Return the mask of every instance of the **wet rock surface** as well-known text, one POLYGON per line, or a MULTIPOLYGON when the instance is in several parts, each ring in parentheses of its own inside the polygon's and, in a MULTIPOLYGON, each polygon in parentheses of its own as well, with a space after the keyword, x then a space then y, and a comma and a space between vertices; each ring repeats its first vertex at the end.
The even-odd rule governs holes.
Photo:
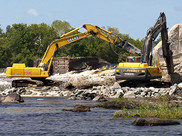
POLYGON ((102 107, 108 109, 121 109, 125 108, 128 109, 132 109, 140 106, 140 104, 136 102, 128 101, 119 101, 115 100, 117 101, 108 101, 103 103, 103 104, 97 107, 102 107))
POLYGON ((65 111, 78 112, 87 112, 91 111, 90 108, 90 106, 82 104, 76 104, 73 109, 64 109, 61 111, 65 111))
POLYGON ((138 118, 131 124, 138 126, 154 126, 169 125, 179 125, 180 123, 180 122, 173 120, 160 119, 156 118, 138 118))
POLYGON ((90 111, 90 107, 86 105, 80 104, 78 104, 74 106, 73 111, 74 112, 86 112, 90 111))
POLYGON ((11 93, 5 96, 1 97, 1 103, 17 103, 24 102, 24 100, 19 94, 15 93, 11 93))

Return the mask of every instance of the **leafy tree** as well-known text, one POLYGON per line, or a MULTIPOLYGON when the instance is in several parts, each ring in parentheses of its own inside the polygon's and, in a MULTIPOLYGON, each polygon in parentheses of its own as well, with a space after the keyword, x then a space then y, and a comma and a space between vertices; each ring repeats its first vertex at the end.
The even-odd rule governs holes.
POLYGON ((119 34, 119 32, 118 28, 112 27, 108 27, 110 26, 107 27, 108 31, 112 32, 112 34, 117 35, 119 34))
POLYGON ((44 23, 38 25, 37 24, 33 24, 29 26, 28 26, 25 24, 13 24, 12 27, 9 27, 7 32, 8 46, 10 50, 11 55, 11 64, 9 65, 12 65, 12 63, 16 63, 19 62, 24 63, 29 66, 31 66, 33 65, 33 61, 38 58, 42 58, 44 53, 45 52, 47 47, 51 42, 53 40, 57 37, 57 35, 54 29, 46 24, 44 23))
POLYGON ((24 37, 25 33, 26 35, 26 31, 27 25, 25 24, 13 24, 12 26, 6 34, 7 36, 8 41, 7 42, 8 46, 10 50, 9 50, 11 54, 11 62, 13 63, 17 62, 21 62, 21 59, 25 57, 23 56, 22 52, 23 48, 25 48, 26 41, 24 37))
POLYGON ((10 54, 9 49, 7 43, 7 39, 5 34, 1 28, 0 29, 0 68, 6 67, 7 66, 9 61, 10 61, 9 58, 10 54))
POLYGON ((0 39, 0 68, 2 68, 7 67, 10 62, 10 58, 11 54, 9 51, 9 48, 8 47, 6 38, 2 37, 0 39))
POLYGON ((66 21, 57 20, 53 21, 51 26, 55 29, 58 34, 59 35, 60 35, 64 34, 68 32, 72 29, 71 25, 66 21))
MULTIPOLYGON (((3 37, 3 31, 0 27, 0 37, 3 37)), ((1 25, 0 24, 0 26, 1 26, 1 25)))

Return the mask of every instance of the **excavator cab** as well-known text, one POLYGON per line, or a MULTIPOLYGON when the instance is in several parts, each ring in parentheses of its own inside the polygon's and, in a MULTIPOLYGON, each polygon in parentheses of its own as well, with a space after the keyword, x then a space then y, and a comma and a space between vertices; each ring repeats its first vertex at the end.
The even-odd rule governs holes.
POLYGON ((128 56, 126 60, 126 62, 132 62, 136 63, 139 62, 137 63, 141 62, 141 56, 128 56))

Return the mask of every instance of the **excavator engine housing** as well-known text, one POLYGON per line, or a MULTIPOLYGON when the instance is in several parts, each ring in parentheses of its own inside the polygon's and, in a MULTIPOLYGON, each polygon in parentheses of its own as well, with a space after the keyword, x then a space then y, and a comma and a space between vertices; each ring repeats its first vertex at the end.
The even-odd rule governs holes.
POLYGON ((153 79, 160 78, 162 77, 162 73, 159 67, 157 66, 148 66, 148 64, 146 63, 130 63, 126 62, 128 63, 119 63, 119 64, 116 69, 115 74, 116 79, 117 81, 120 80, 148 80, 153 79))

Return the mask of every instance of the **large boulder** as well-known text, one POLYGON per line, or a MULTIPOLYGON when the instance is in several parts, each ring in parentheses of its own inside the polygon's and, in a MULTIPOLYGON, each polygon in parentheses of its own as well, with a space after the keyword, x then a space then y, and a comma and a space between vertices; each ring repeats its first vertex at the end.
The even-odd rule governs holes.
POLYGON ((79 112, 89 112, 90 110, 90 106, 82 104, 76 104, 73 109, 62 109, 62 111, 66 111, 79 112))
POLYGON ((160 119, 154 118, 138 118, 131 124, 138 126, 152 126, 167 125, 179 125, 180 123, 180 122, 173 120, 160 119))
POLYGON ((1 97, 1 102, 4 103, 17 103, 24 102, 24 100, 19 94, 15 93, 10 93, 12 94, 9 94, 5 96, 1 97))
MULTIPOLYGON (((76 88, 86 89, 88 88, 92 88, 93 86, 104 85, 113 85, 114 82, 115 84, 115 76, 110 76, 106 75, 102 76, 101 74, 95 74, 89 73, 91 74, 83 75, 78 75, 78 76, 73 78, 69 81, 72 86, 76 88)), ((110 71, 108 72, 114 73, 114 70, 110 71)))
POLYGON ((106 96, 101 95, 97 95, 92 101, 96 101, 103 102, 108 100, 108 97, 106 96))
POLYGON ((104 102, 100 105, 97 106, 100 107, 108 109, 120 109, 124 108, 128 109, 132 109, 136 108, 140 106, 140 103, 139 103, 135 101, 136 102, 132 101, 124 100, 125 101, 116 100, 114 101, 108 101, 104 102))
POLYGON ((90 106, 81 104, 78 104, 74 106, 73 111, 74 112, 86 112, 90 111, 90 106))
POLYGON ((168 75, 167 70, 166 64, 164 59, 163 56, 162 46, 162 42, 159 42, 155 47, 153 50, 153 54, 154 58, 153 60, 158 60, 161 67, 162 73, 162 81, 170 82, 174 80, 176 80, 173 82, 178 82, 182 81, 182 77, 181 79, 182 73, 182 62, 181 64, 182 58, 182 24, 175 24, 171 29, 168 34, 168 40, 170 44, 170 47, 173 53, 174 70, 176 70, 173 72, 178 73, 172 76, 172 77, 168 75))
POLYGON ((133 99, 137 97, 136 96, 133 91, 130 91, 126 92, 123 96, 123 98, 133 99))

